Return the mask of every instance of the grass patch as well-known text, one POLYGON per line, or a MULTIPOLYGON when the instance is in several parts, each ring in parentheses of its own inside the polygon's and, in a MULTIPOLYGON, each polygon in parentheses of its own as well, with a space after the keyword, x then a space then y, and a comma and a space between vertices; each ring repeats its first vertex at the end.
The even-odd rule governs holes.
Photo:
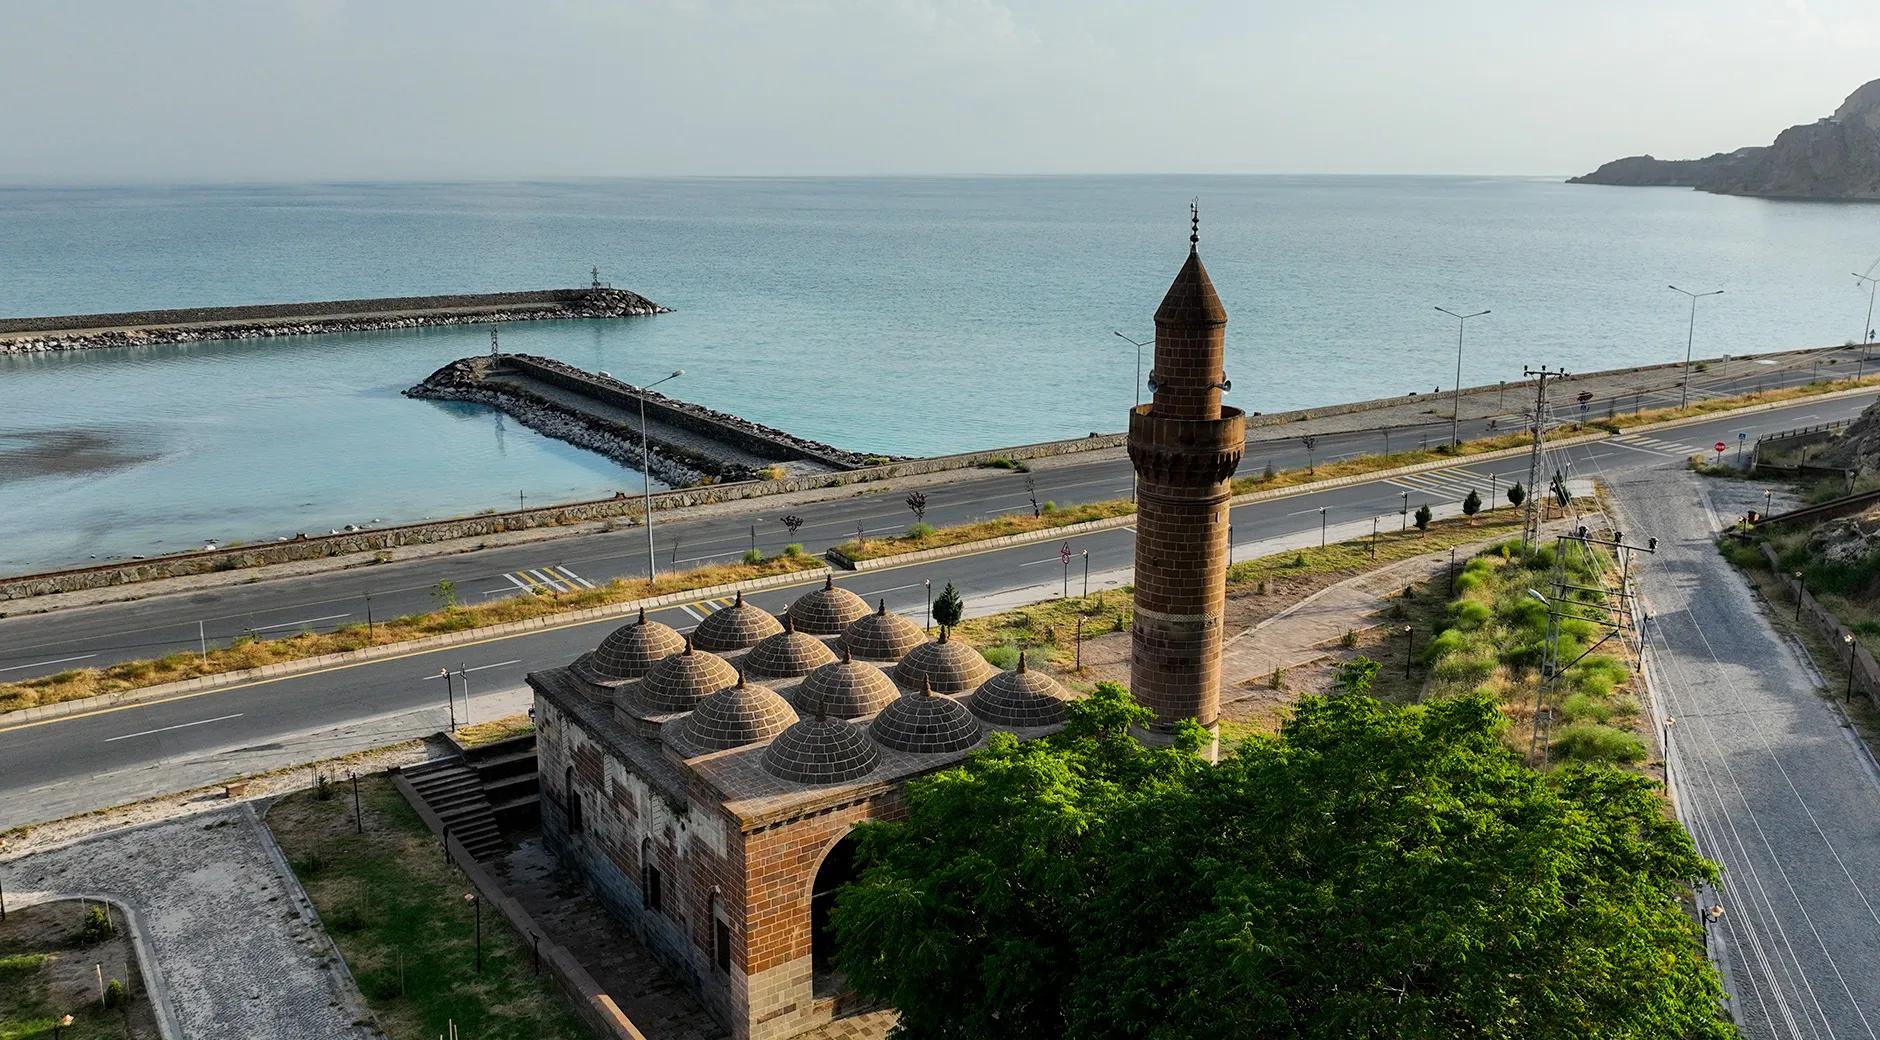
POLYGON ((287 796, 273 805, 266 820, 333 936, 369 1004, 393 1037, 429 1037, 443 1034, 452 1019, 462 1036, 489 1040, 586 1040, 590 1035, 547 975, 532 976, 530 950, 491 906, 483 908, 483 972, 474 972, 474 912, 462 896, 472 890, 459 871, 442 860, 436 839, 382 774, 361 779, 366 833, 354 834, 351 799, 318 800, 308 791, 287 796))
POLYGON ((1044 503, 1039 516, 1013 514, 973 523, 936 528, 919 523, 902 535, 867 539, 865 543, 851 539, 835 547, 835 551, 853 560, 866 560, 979 541, 1128 515, 1134 512, 1134 505, 1126 500, 1112 500, 1062 508, 1053 503, 1044 503))
POLYGON ((535 728, 533 720, 526 713, 508 716, 486 722, 459 727, 454 736, 458 743, 467 748, 478 747, 534 732, 535 728))
POLYGON ((1119 590, 1104 590, 1087 597, 1080 596, 1046 601, 1017 610, 965 620, 952 629, 952 637, 976 647, 995 667, 1015 668, 1020 649, 1029 652, 1033 660, 1047 661, 1055 671, 1067 671, 1074 666, 1078 623, 1081 618, 1085 640, 1128 628, 1133 618, 1132 588, 1126 586, 1119 590))
POLYGON ((1229 589, 1287 576, 1360 573, 1388 563, 1519 530, 1521 523, 1519 510, 1504 509, 1478 515, 1473 526, 1460 517, 1433 522, 1426 532, 1379 530, 1375 546, 1376 555, 1372 556, 1372 541, 1369 536, 1319 547, 1288 551, 1233 564, 1228 571, 1229 589))
POLYGON ((156 1036, 140 981, 129 990, 117 976, 129 949, 98 946, 103 939, 85 938, 83 924, 91 909, 104 913, 102 905, 67 900, 14 909, 0 930, 0 1040, 36 1040, 53 1037, 56 1020, 67 1013, 75 1020, 59 1034, 71 1040, 156 1036), (109 1008, 100 1006, 93 964, 103 963, 106 980, 117 998, 109 1008))
POLYGON ((206 656, 184 652, 153 659, 134 660, 99 669, 76 669, 38 678, 0 684, 0 713, 182 680, 416 639, 428 635, 467 630, 626 602, 658 595, 822 568, 822 560, 798 552, 746 563, 709 566, 666 573, 656 581, 618 579, 596 588, 537 595, 520 595, 479 604, 442 606, 438 610, 381 621, 369 632, 366 625, 350 625, 329 633, 306 633, 274 640, 240 636, 225 647, 211 648, 206 656))

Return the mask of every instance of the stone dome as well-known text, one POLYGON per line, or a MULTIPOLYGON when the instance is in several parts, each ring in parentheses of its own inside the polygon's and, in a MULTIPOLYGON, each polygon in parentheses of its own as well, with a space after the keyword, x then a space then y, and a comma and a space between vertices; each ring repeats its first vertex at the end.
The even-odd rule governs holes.
POLYGON ((733 606, 718 610, 706 616, 693 631, 693 639, 699 649, 721 653, 751 647, 767 637, 782 631, 782 625, 768 612, 744 602, 743 593, 739 592, 733 606))
POLYGON ((874 714, 899 697, 899 691, 887 674, 874 665, 854 660, 845 648, 840 661, 822 666, 811 672, 797 690, 797 703, 807 710, 817 711, 839 718, 855 718, 874 714))
POLYGON ((851 623, 869 613, 865 601, 850 591, 834 586, 831 575, 823 587, 801 596, 790 605, 785 618, 794 622, 797 630, 815 636, 828 636, 841 635, 851 623))
POLYGON ((994 725, 1024 728, 1060 724, 1065 718, 1064 702, 1070 695, 1059 682, 1042 672, 1029 670, 1025 653, 1021 652, 1016 671, 998 672, 979 686, 966 702, 972 714, 994 725))
POLYGON ((994 669, 978 651, 963 643, 950 641, 944 630, 938 641, 922 643, 906 653, 895 667, 894 678, 898 684, 910 690, 930 687, 935 693, 946 695, 962 693, 974 690, 994 673, 994 669))
POLYGON ((859 779, 874 770, 879 761, 879 751, 860 726, 840 719, 819 716, 800 720, 780 733, 763 752, 762 765, 767 772, 782 779, 807 784, 831 784, 859 779))
POLYGON ((840 638, 840 644, 858 658, 875 661, 896 661, 926 640, 925 632, 906 618, 886 611, 884 598, 875 613, 866 615, 850 623, 840 638))
POLYGON ((642 707, 655 714, 691 712, 703 699, 737 684, 740 676, 731 665, 716 655, 695 649, 693 639, 686 637, 682 652, 671 655, 653 666, 642 679, 636 690, 636 699, 642 707))
POLYGON ((683 741, 702 752, 740 747, 774 738, 798 720, 797 714, 783 698, 766 687, 747 683, 740 674, 736 685, 713 694, 700 702, 679 726, 679 734, 683 741))
POLYGON ((931 688, 923 688, 921 692, 905 694, 884 708, 870 724, 870 733, 883 745, 900 751, 924 754, 952 753, 964 750, 978 744, 983 737, 982 727, 967 709, 952 699, 935 695, 931 688))
POLYGON ((759 642, 744 659, 743 666, 753 674, 765 678, 792 679, 807 675, 817 668, 836 661, 835 654, 821 641, 812 636, 795 630, 793 616, 786 613, 782 631, 759 642))
POLYGON ((618 628, 605 637, 596 649, 577 660, 573 667, 579 676, 594 684, 613 684, 642 677, 659 661, 681 651, 685 640, 672 628, 661 623, 648 621, 645 609, 641 608, 637 621, 618 628))

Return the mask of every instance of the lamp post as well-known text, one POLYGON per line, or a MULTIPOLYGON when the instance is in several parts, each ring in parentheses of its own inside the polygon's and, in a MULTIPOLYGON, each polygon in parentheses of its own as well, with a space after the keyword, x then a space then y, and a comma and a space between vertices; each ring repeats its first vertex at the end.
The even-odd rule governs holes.
POLYGON ((648 384, 638 387, 639 408, 642 425, 643 467, 643 499, 648 561, 648 579, 650 584, 656 577, 656 565, 654 549, 650 481, 650 435, 646 415, 646 391, 663 383, 684 375, 684 369, 678 369, 667 376, 648 384))
POLYGON ((1326 527, 1327 507, 1322 505, 1318 509, 1321 520, 1321 549, 1326 548, 1326 527))
POLYGON ((1143 385, 1142 366, 1142 348, 1151 345, 1152 341, 1138 342, 1118 331, 1113 329, 1113 334, 1131 344, 1136 348, 1135 405, 1139 407, 1141 403, 1141 389, 1143 385))
POLYGON ((438 675, 446 680, 447 696, 447 705, 449 712, 449 721, 450 729, 453 733, 457 729, 455 710, 454 688, 448 667, 441 667, 438 675))
POLYGON ((464 902, 471 905, 474 909, 475 915, 475 972, 480 975, 482 969, 481 946, 481 903, 475 893, 466 893, 463 897, 464 902))
POLYGON ((1798 570, 1793 573, 1797 584, 1795 620, 1799 621, 1801 617, 1804 596, 1806 592, 1804 571, 1798 570))
POLYGON ((1842 639, 1848 648, 1849 660, 1848 666, 1849 674, 1843 703, 1851 703, 1851 698, 1854 687, 1856 666, 1856 650, 1855 639, 1852 633, 1843 633, 1842 639))
POLYGON ((1687 353, 1684 368, 1684 376, 1681 396, 1680 409, 1685 408, 1688 404, 1692 358, 1692 350, 1694 342, 1694 324, 1697 300, 1704 297, 1722 294, 1722 289, 1700 293, 1694 293, 1671 284, 1669 288, 1689 298, 1691 303, 1689 325, 1687 331, 1687 353))
POLYGON ((1492 313, 1487 309, 1469 314, 1462 314, 1439 306, 1434 309, 1458 320, 1458 338, 1456 372, 1456 380, 1452 395, 1452 451, 1459 446, 1459 411, 1464 329, 1467 320, 1492 313))
POLYGON ((1406 654, 1404 670, 1404 675, 1406 679, 1411 676, 1412 656, 1414 637, 1414 626, 1406 624, 1403 629, 1406 639, 1406 654))
POLYGON ((1082 597, 1087 600, 1089 596, 1089 551, 1084 548, 1081 552, 1083 563, 1083 584, 1082 597))
POLYGON ((925 608, 926 614, 924 628, 924 632, 930 632, 932 627, 931 616, 932 600, 931 579, 923 579, 925 608))
POLYGON ((1876 289, 1880 289, 1880 281, 1871 276, 1872 266, 1867 274, 1856 273, 1852 275, 1857 279, 1857 286, 1863 282, 1870 287, 1870 296, 1867 314, 1859 339, 1861 346, 1861 354, 1857 368, 1857 381, 1863 376, 1868 344, 1872 341, 1874 301, 1876 289))
POLYGON ((54 1022, 54 1036, 55 1040, 62 1036, 63 1028, 69 1028, 73 1023, 75 1018, 70 1014, 66 1014, 54 1022))
POLYGON ((1400 491, 1402 501, 1400 507, 1400 533, 1407 533, 1407 502, 1408 490, 1400 491))

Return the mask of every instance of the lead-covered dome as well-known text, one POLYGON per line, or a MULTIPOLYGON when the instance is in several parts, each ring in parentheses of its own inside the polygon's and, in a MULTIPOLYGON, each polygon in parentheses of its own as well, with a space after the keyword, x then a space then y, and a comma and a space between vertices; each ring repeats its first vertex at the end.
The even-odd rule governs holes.
POLYGON ((800 720, 780 733, 763 752, 762 765, 767 772, 784 780, 807 784, 830 784, 856 780, 873 771, 879 761, 879 751, 860 726, 837 718, 815 717, 800 720))
POLYGON ((683 641, 683 650, 660 661, 649 670, 637 687, 636 699, 643 708, 656 715, 691 711, 705 698, 735 685, 740 680, 737 671, 728 663, 714 654, 696 649, 690 637, 683 641))
POLYGON ((739 592, 733 605, 707 615, 694 630, 693 639, 699 649, 719 653, 738 650, 753 646, 765 638, 782 631, 782 626, 772 614, 759 608, 745 603, 743 593, 739 592))
POLYGON ((786 613, 786 620, 794 622, 797 631, 816 636, 840 636, 852 622, 869 614, 865 601, 850 591, 834 586, 831 576, 826 578, 824 586, 800 597, 790 605, 786 613))
POLYGON ((649 620, 645 609, 641 608, 637 621, 621 626, 606 636, 595 650, 579 658, 573 666, 575 672, 591 683, 608 685, 643 677, 656 663, 684 649, 684 639, 672 627, 649 620))
POLYGON ((926 640, 925 632, 906 618, 886 612, 885 599, 880 601, 877 612, 858 618, 847 627, 838 642, 855 657, 872 661, 897 661, 908 652, 926 640))
POLYGON ((948 695, 967 692, 975 689, 994 673, 994 669, 977 650, 963 643, 951 641, 944 628, 938 641, 922 643, 906 653, 895 667, 894 678, 899 685, 910 690, 930 688, 937 694, 948 695))
POLYGON ((946 697, 936 696, 931 688, 924 688, 919 692, 902 695, 883 709, 870 724, 870 732, 882 745, 901 751, 922 754, 954 753, 972 747, 982 739, 983 731, 979 722, 959 703, 946 697))
POLYGON ((744 746, 775 738, 798 719, 796 713, 782 697, 766 687, 748 683, 740 675, 735 685, 701 700, 680 725, 679 734, 684 742, 701 751, 722 750, 744 746))
POLYGON ((842 660, 814 669, 797 690, 797 703, 806 710, 819 711, 838 718, 850 719, 874 714, 899 697, 899 691, 892 680, 878 666, 855 660, 845 648, 842 660))
POLYGON ((786 614, 782 631, 759 642, 744 659, 743 665, 751 673, 760 677, 775 679, 795 679, 809 674, 817 668, 836 661, 835 654, 819 639, 795 630, 793 616, 786 614))
POLYGON ((999 672, 988 679, 966 700, 972 714, 989 723, 1017 728, 1041 727, 1063 723, 1066 714, 1064 704, 1069 694, 1059 682, 1042 672, 1029 670, 1025 653, 1021 651, 1015 672, 999 672))

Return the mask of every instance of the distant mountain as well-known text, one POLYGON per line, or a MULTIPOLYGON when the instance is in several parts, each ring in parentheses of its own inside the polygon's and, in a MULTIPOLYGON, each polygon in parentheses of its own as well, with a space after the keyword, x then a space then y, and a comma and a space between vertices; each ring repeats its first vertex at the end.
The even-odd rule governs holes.
POLYGON ((1628 186, 1686 186, 1713 193, 1767 197, 1823 199, 1880 199, 1880 79, 1861 86, 1831 115, 1812 124, 1794 126, 1782 132, 1771 145, 1746 147, 1693 160, 1660 160, 1648 155, 1617 159, 1568 182, 1628 186))

